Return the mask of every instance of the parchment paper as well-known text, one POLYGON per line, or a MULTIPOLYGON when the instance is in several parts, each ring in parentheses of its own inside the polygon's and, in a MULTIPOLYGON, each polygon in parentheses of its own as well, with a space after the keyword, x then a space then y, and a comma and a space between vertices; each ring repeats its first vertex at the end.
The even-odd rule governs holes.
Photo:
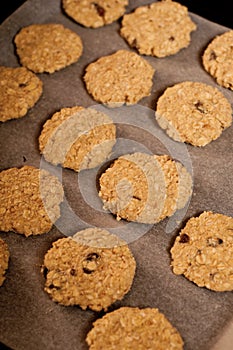
MULTIPOLYGON (((200 214, 203 210, 210 210, 232 216, 233 186, 233 131, 232 127, 224 131, 221 137, 203 148, 184 146, 179 154, 179 148, 159 139, 160 132, 152 116, 137 116, 145 124, 145 130, 132 123, 124 126, 124 114, 119 113, 120 122, 117 127, 118 138, 130 140, 157 154, 167 153, 169 148, 180 159, 185 156, 184 160, 193 172, 194 188, 191 201, 177 219, 180 223, 167 219, 149 228, 142 226, 142 233, 138 239, 133 239, 129 244, 137 262, 137 270, 132 288, 122 301, 110 306, 109 311, 121 306, 158 307, 183 336, 185 350, 231 350, 233 341, 233 292, 217 293, 197 286, 181 276, 175 276, 171 271, 169 250, 179 230, 191 216, 200 214), (146 129, 146 125, 152 123, 157 127, 156 136, 146 129)), ((114 225, 112 217, 99 209, 100 204, 97 199, 95 205, 86 202, 92 198, 93 192, 88 194, 88 180, 87 171, 79 175, 70 170, 63 170, 62 175, 68 207, 62 206, 62 218, 50 232, 41 236, 26 238, 15 233, 1 233, 1 237, 9 244, 11 257, 4 285, 0 289, 0 341, 16 350, 83 350, 88 348, 85 342, 86 333, 92 328, 92 322, 103 315, 89 310, 84 311, 77 307, 63 307, 53 302, 43 290, 44 280, 40 270, 44 255, 51 246, 52 242, 66 234, 73 234, 72 230, 84 228, 86 223, 97 226, 114 225), (76 221, 70 213, 74 213, 80 220, 76 221)), ((51 22, 62 23, 80 35, 84 45, 83 55, 77 63, 51 75, 39 74, 44 86, 43 96, 23 119, 9 121, 0 125, 1 169, 26 165, 41 166, 41 158, 39 153, 37 140, 45 120, 62 107, 81 105, 85 107, 97 105, 88 94, 82 79, 85 67, 100 56, 110 54, 121 48, 130 49, 125 41, 119 36, 120 21, 98 29, 90 29, 82 27, 67 17, 61 9, 59 0, 29 0, 0 26, 0 45, 1 49, 0 64, 15 67, 20 65, 14 51, 13 38, 21 27, 34 23, 46 23, 51 22)), ((197 30, 192 33, 190 46, 173 56, 161 59, 145 57, 156 69, 152 92, 150 96, 140 101, 140 105, 154 110, 157 99, 166 87, 185 80, 199 81, 218 87, 232 104, 233 100, 233 92, 218 86, 212 77, 204 71, 201 61, 201 56, 205 47, 215 35, 222 33, 229 29, 190 13, 197 26, 197 30)), ((135 0, 130 2, 127 11, 152 1, 135 0)), ((137 227, 131 226, 131 234, 137 231, 137 227)), ((130 143, 130 151, 135 145, 130 143)), ((96 177, 95 170, 91 176, 96 177)))

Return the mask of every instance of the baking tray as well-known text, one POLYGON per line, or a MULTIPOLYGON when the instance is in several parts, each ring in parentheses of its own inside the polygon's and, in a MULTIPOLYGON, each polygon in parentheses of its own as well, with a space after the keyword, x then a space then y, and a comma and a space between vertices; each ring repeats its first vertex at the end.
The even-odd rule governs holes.
MULTIPOLYGON (((110 112, 116 122, 118 141, 114 149, 115 156, 126 151, 143 150, 158 154, 168 153, 185 164, 192 174, 194 183, 193 194, 187 206, 175 216, 152 226, 121 223, 117 224, 110 215, 102 211, 94 183, 99 169, 81 172, 79 175, 68 169, 57 171, 64 184, 66 201, 62 204, 62 216, 48 234, 27 238, 15 233, 1 233, 1 237, 8 243, 11 256, 6 279, 0 290, 0 341, 13 349, 20 350, 34 349, 55 350, 88 349, 85 338, 92 326, 92 322, 105 314, 89 310, 83 311, 78 306, 66 307, 55 304, 43 290, 44 280, 40 270, 44 255, 54 240, 90 225, 109 227, 114 230, 121 225, 137 262, 137 270, 131 291, 123 299, 110 307, 109 312, 121 306, 146 307, 158 307, 183 336, 185 350, 231 350, 233 341, 233 292, 215 292, 198 287, 181 276, 175 276, 171 271, 169 250, 180 229, 190 217, 200 214, 203 210, 210 210, 232 216, 233 186, 233 127, 226 129, 219 139, 202 148, 176 143, 166 137, 156 124, 153 115, 157 100, 166 87, 182 81, 191 80, 206 83, 218 88, 233 105, 233 92, 218 86, 212 77, 203 69, 201 58, 204 49, 213 37, 229 29, 190 13, 191 18, 197 25, 197 30, 192 33, 189 47, 172 56, 161 59, 153 57, 145 57, 156 70, 151 95, 141 100, 135 110, 130 107, 126 113, 125 107, 110 112), (136 115, 135 121, 131 118, 136 115)), ((84 46, 83 54, 77 63, 51 75, 45 74, 38 75, 43 82, 43 94, 39 101, 23 118, 2 123, 0 127, 1 169, 26 165, 47 166, 40 156, 37 141, 43 124, 53 113, 63 107, 81 105, 85 107, 96 106, 96 103, 87 92, 82 79, 86 65, 102 56, 110 54, 119 49, 131 49, 119 34, 120 21, 98 29, 85 28, 68 18, 61 9, 61 1, 28 0, 0 26, 1 65, 19 66, 13 42, 14 37, 21 27, 34 23, 61 23, 81 36, 84 46)), ((126 12, 142 5, 153 1, 131 0, 126 12)))

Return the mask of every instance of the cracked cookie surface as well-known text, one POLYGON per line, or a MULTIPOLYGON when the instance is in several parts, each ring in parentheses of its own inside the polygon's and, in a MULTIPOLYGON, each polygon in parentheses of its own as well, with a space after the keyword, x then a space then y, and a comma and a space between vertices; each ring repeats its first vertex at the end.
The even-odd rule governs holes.
POLYGON ((179 275, 183 275, 188 279, 196 284, 200 287, 204 287, 216 291, 233 291, 233 218, 222 214, 210 212, 204 212, 198 217, 194 217, 190 219, 177 237, 171 250, 171 264, 174 274, 179 275))

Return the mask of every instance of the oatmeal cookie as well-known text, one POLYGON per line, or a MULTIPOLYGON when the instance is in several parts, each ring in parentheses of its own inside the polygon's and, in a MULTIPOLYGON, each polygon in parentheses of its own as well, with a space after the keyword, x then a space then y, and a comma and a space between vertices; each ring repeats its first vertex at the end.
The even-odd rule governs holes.
POLYGON ((115 21, 121 17, 125 13, 125 9, 128 4, 128 0, 94 0, 96 1, 90 0, 63 0, 62 2, 63 8, 67 15, 73 19, 78 23, 86 27, 97 28, 111 23, 115 21))
POLYGON ((122 37, 124 37, 131 47, 136 48, 140 54, 149 55, 159 57, 163 57, 175 54, 190 44, 192 31, 196 30, 196 25, 189 16, 187 7, 173 1, 159 1, 148 5, 139 7, 133 12, 129 14, 125 14, 122 21, 122 25, 120 33, 122 37))
POLYGON ((54 301, 66 306, 71 305, 78 305, 84 310, 88 308, 96 311, 105 310, 114 302, 123 298, 125 294, 129 292, 133 281, 136 267, 136 262, 127 244, 107 231, 99 228, 89 228, 79 232, 72 237, 62 238, 53 243, 52 248, 46 253, 42 270, 46 278, 45 286, 45 290, 54 301))
POLYGON ((149 224, 157 222, 162 214, 164 209, 166 194, 166 188, 164 172, 158 160, 154 157, 145 153, 138 153, 128 154, 122 156, 115 160, 113 164, 102 174, 99 180, 100 186, 99 195, 103 202, 105 209, 116 215, 117 220, 124 219, 149 224))
POLYGON ((41 73, 45 72, 50 73, 60 70, 78 61, 82 53, 83 47, 82 41, 79 35, 60 24, 52 23, 45 24, 33 24, 23 28, 15 35, 14 42, 16 46, 16 51, 22 65, 36 73, 41 73))
POLYGON ((125 50, 119 50, 113 54, 99 58, 98 60, 88 65, 84 76, 84 80, 88 93, 97 101, 112 107, 120 106, 124 104, 128 105, 137 103, 142 98, 150 95, 153 82, 152 80, 155 70, 147 61, 136 53, 125 50))
POLYGON ((112 121, 107 115, 92 108, 85 108, 78 106, 68 108, 64 108, 54 114, 51 119, 47 120, 39 137, 39 144, 40 152, 44 155, 45 159, 55 165, 60 164, 64 167, 72 169, 76 171, 93 168, 100 164, 109 156, 116 141, 116 128, 112 121))
POLYGON ((5 231, 13 231, 26 236, 42 234, 50 231, 51 227, 60 216, 60 204, 63 200, 63 187, 57 178, 44 170, 41 170, 31 166, 25 166, 21 168, 11 168, 0 172, 0 230, 5 231))
POLYGON ((232 109, 230 103, 220 90, 214 87, 200 82, 185 81, 185 82, 175 84, 174 86, 167 88, 157 101, 156 114, 155 112, 156 119, 161 128, 165 129, 168 135, 176 141, 185 142, 193 145, 194 146, 204 146, 216 139, 221 135, 223 130, 229 127, 232 123, 232 109))
POLYGON ((205 50, 202 59, 205 70, 212 76, 215 78, 217 83, 222 86, 229 89, 233 90, 233 45, 232 47, 233 39, 233 30, 224 33, 215 37, 209 44, 205 50))
POLYGON ((4 122, 11 119, 21 118, 27 114, 28 110, 34 106, 41 96, 43 91, 43 86, 42 82, 35 74, 24 67, 15 67, 17 68, 10 67, 0 66, 0 96, 1 94, 0 103, 0 121, 4 122))
POLYGON ((174 274, 179 275, 183 275, 189 280, 201 287, 205 287, 215 291, 233 291, 233 218, 225 215, 206 211, 199 216, 190 218, 177 237, 171 250, 171 264, 174 274))
POLYGON ((156 308, 121 307, 121 308, 108 313, 94 322, 92 328, 87 335, 86 340, 90 350, 99 350, 103 348, 107 350, 120 349, 135 350, 133 349, 170 350, 183 350, 183 340, 180 334, 177 330, 164 315, 156 308))
POLYGON ((192 181, 191 176, 182 164, 165 155, 160 156, 137 152, 137 153, 123 155, 114 161, 101 175, 99 181, 100 186, 99 195, 103 202, 104 208, 116 216, 117 220, 123 219, 149 224, 154 224, 171 215, 178 209, 183 208, 186 204, 192 193, 192 181))

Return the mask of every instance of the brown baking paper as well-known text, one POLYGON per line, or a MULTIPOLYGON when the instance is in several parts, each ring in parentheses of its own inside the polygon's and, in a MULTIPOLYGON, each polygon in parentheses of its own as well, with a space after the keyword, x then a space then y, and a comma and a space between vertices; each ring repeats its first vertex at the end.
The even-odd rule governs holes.
MULTIPOLYGON (((128 116, 125 107, 109 112, 116 122, 118 140, 114 148, 112 156, 136 150, 144 150, 158 154, 168 153, 185 164, 192 174, 194 183, 193 194, 187 206, 173 217, 152 226, 121 223, 117 223, 111 215, 103 211, 96 190, 96 182, 102 167, 78 174, 71 170, 58 168, 55 172, 62 180, 65 191, 65 201, 61 206, 62 216, 48 234, 27 238, 15 233, 1 233, 1 237, 8 243, 11 256, 5 282, 0 289, 0 341, 17 350, 61 350, 88 349, 85 338, 92 326, 92 322, 104 314, 89 310, 83 311, 78 306, 64 307, 53 302, 43 290, 44 278, 40 271, 44 255, 54 241, 64 235, 69 235, 90 225, 111 228, 114 232, 121 233, 128 242, 137 262, 137 269, 131 291, 120 301, 110 307, 109 311, 121 306, 146 307, 157 307, 179 331, 184 341, 184 350, 231 350, 233 341, 233 292, 214 292, 197 286, 182 276, 175 276, 171 271, 169 250, 179 230, 191 216, 200 214, 203 210, 210 210, 232 216, 233 186, 233 131, 232 126, 224 131, 220 138, 201 148, 180 144, 169 140, 154 120, 154 111, 158 97, 165 88, 181 81, 190 80, 206 83, 219 88, 228 100, 233 104, 233 92, 218 86, 213 78, 202 68, 201 57, 204 49, 213 37, 229 29, 190 13, 191 18, 197 25, 197 30, 192 33, 189 47, 172 56, 161 59, 153 57, 145 57, 156 70, 151 95, 141 100, 138 106, 128 116)), ((131 49, 119 34, 120 21, 97 29, 90 29, 80 26, 65 15, 61 9, 60 1, 29 0, 0 26, 0 45, 1 49, 0 64, 14 67, 19 66, 13 42, 14 37, 21 27, 34 23, 61 23, 81 36, 84 47, 83 55, 78 62, 58 72, 38 75, 43 82, 43 94, 39 101, 23 118, 2 123, 0 127, 1 157, 1 169, 31 165, 39 167, 47 167, 40 155, 38 147, 38 139, 43 123, 56 111, 63 107, 78 105, 86 107, 98 105, 87 92, 82 78, 87 65, 101 56, 110 54, 119 49, 131 49)), ((130 1, 127 12, 150 1, 130 1)))

